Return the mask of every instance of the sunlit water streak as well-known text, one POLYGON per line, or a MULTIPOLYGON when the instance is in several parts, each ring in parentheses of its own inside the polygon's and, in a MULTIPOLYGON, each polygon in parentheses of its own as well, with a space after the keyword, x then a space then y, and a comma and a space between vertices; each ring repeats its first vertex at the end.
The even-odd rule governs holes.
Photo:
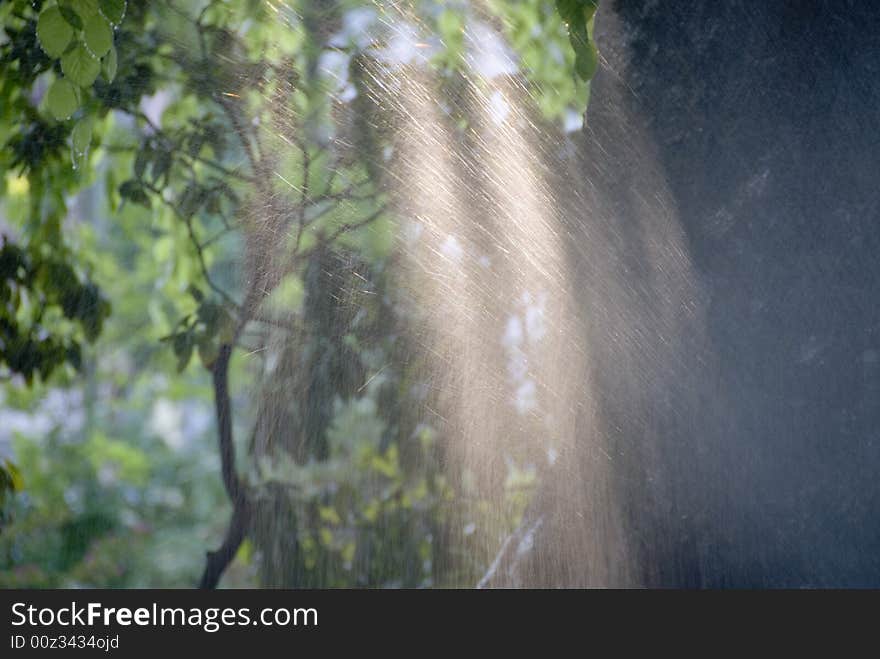
MULTIPOLYGON (((392 70, 400 115, 398 154, 393 165, 401 183, 395 193, 403 222, 410 224, 416 237, 405 247, 407 260, 399 279, 407 284, 424 311, 420 317, 425 326, 423 349, 429 349, 448 436, 451 468, 471 472, 490 498, 500 494, 488 484, 502 482, 511 460, 524 460, 540 479, 559 479, 604 484, 603 462, 593 462, 586 474, 573 455, 576 441, 597 442, 599 434, 581 426, 591 417, 585 328, 578 313, 557 201, 546 177, 548 151, 559 146, 546 139, 533 117, 528 90, 510 74, 516 71, 503 50, 486 53, 486 34, 467 53, 466 90, 456 107, 449 110, 435 83, 411 68, 392 70), (455 128, 456 112, 466 119, 465 129, 455 128)), ((578 560, 606 563, 610 533, 595 528, 578 542, 578 560)), ((511 558, 499 557, 489 570, 484 584, 526 585, 525 576, 514 574, 511 558)), ((506 552, 525 553, 533 548, 534 536, 544 522, 539 515, 527 519, 506 552)), ((592 505, 609 511, 614 505, 600 486, 591 488, 592 505)), ((625 561, 623 548, 614 548, 616 560, 625 561)), ((572 489, 557 496, 582 496, 572 489)), ((491 539, 503 537, 501 532, 485 536, 491 539)), ((501 44, 498 34, 488 34, 501 44)))
MULTIPOLYGON (((653 422, 676 396, 666 385, 684 371, 698 317, 698 303, 682 236, 660 174, 647 164, 653 160, 645 144, 630 135, 620 98, 605 98, 594 147, 620 150, 579 153, 563 135, 542 124, 503 39, 487 22, 476 21, 468 36, 463 91, 451 100, 430 72, 431 39, 410 8, 388 4, 374 17, 388 39, 384 48, 372 51, 377 65, 365 71, 378 103, 394 124, 393 149, 384 166, 398 230, 395 282, 401 303, 409 306, 407 333, 431 390, 419 414, 441 431, 450 481, 471 480, 489 501, 498 500, 512 466, 533 473, 540 488, 515 532, 500 521, 485 537, 484 555, 495 557, 481 585, 626 585, 640 582, 639 555, 627 526, 628 490, 639 490, 643 499, 673 500, 659 468, 663 447, 653 422), (633 168, 627 181, 610 181, 623 161, 633 168), (611 202, 610 184, 625 203, 611 202)), ((324 59, 342 102, 353 95, 344 64, 324 59)))

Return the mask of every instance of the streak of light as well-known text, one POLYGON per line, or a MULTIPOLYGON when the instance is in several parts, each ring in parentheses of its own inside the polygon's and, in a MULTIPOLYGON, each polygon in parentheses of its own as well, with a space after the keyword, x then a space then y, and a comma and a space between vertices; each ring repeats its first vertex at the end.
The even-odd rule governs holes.
POLYGON ((391 364, 385 364, 375 373, 369 378, 364 383, 357 391, 358 394, 364 389, 379 375, 391 364))
POLYGON ((275 171, 274 174, 281 180, 295 191, 297 192, 301 192, 300 188, 296 186, 279 173, 280 172, 275 171))

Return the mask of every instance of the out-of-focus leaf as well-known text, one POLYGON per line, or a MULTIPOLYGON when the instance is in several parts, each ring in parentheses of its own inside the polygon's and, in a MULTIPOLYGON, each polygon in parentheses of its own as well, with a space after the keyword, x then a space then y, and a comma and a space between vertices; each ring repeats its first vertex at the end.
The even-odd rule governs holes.
POLYGON ((156 154, 152 164, 152 174, 153 184, 157 183, 160 179, 164 179, 165 183, 167 184, 168 175, 173 161, 171 152, 167 150, 161 150, 156 152, 156 154))
POLYGON ((24 480, 20 471, 16 465, 7 459, 4 463, 5 470, 9 477, 9 482, 13 491, 20 492, 24 490, 24 480))
POLYGON ((89 147, 91 142, 93 128, 91 117, 85 117, 76 123, 71 134, 72 144, 72 154, 74 165, 78 167, 87 156, 89 147))
POLYGON ((126 9, 126 0, 99 0, 99 10, 108 21, 114 25, 118 25, 124 17, 126 9))
POLYGON ((83 22, 79 15, 69 6, 64 4, 58 6, 61 13, 67 23, 76 30, 81 30, 83 26, 83 22))
POLYGON ((137 179, 142 179, 147 166, 153 155, 153 152, 149 145, 145 143, 141 147, 136 154, 133 166, 133 170, 134 174, 137 179))
POLYGON ((73 36, 73 27, 65 20, 57 5, 45 9, 40 13, 37 23, 37 35, 41 48, 51 57, 57 58, 63 54, 73 36))
POLYGON ((556 0, 557 8, 569 31, 569 39, 575 53, 575 67, 577 75, 583 80, 589 82, 595 73, 598 63, 598 52, 593 37, 595 13, 598 7, 598 0, 556 0))
POLYGON ((79 152, 85 152, 88 148, 90 144, 92 133, 92 122, 91 118, 84 118, 75 124, 72 134, 73 148, 79 152))
POLYGON ((122 197, 147 208, 151 207, 150 199, 143 186, 138 180, 129 180, 122 183, 119 188, 119 193, 122 197))
POLYGON ((81 18, 84 23, 98 12, 98 0, 63 0, 63 5, 71 9, 81 18))
POLYGON ((100 72, 101 67, 100 62, 89 50, 83 43, 77 43, 74 47, 62 56, 61 63, 62 70, 67 78, 76 84, 82 87, 87 87, 92 85, 100 72))
POLYGON ((77 93, 73 84, 65 78, 60 78, 55 80, 49 89, 47 95, 47 105, 49 110, 54 117, 59 120, 67 120, 77 110, 78 106, 77 93))
POLYGON ((83 35, 86 47, 97 57, 103 57, 111 48, 113 41, 113 35, 111 26, 104 17, 99 14, 95 14, 85 23, 83 35))
POLYGON ((115 46, 111 45, 111 46, 107 53, 102 60, 102 68, 104 76, 108 82, 112 83, 116 75, 118 63, 118 56, 115 46))
POLYGON ((183 217, 188 218, 199 211, 205 200, 205 191, 203 187, 195 183, 190 183, 184 191, 181 197, 179 205, 179 211, 183 217))
POLYGON ((180 373, 185 370, 192 356, 194 345, 193 335, 191 331, 186 331, 174 335, 172 342, 173 351, 177 359, 177 369, 180 373))

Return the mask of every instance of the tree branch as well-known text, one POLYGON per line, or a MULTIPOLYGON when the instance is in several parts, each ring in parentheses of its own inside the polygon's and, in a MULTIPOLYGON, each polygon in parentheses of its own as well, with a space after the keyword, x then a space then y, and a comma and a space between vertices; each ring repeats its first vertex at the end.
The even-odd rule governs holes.
POLYGON ((219 354, 211 369, 218 431, 218 445, 221 461, 221 473, 224 487, 233 505, 233 512, 227 532, 221 547, 217 551, 207 553, 207 561, 200 584, 200 588, 214 588, 228 565, 233 559, 246 534, 250 513, 250 507, 247 500, 245 488, 236 470, 236 453, 233 434, 231 404, 228 388, 228 371, 233 345, 225 344, 220 347, 219 354))
MULTIPOLYGON (((221 460, 221 473, 225 489, 233 505, 233 511, 225 538, 219 549, 207 553, 206 565, 200 584, 200 588, 215 588, 227 567, 231 563, 246 535, 251 512, 246 490, 237 473, 235 448, 232 424, 232 411, 228 388, 228 369, 233 348, 259 305, 262 278, 255 277, 239 309, 238 323, 231 342, 221 346, 218 356, 211 369, 218 427, 218 444, 221 460)), ((224 103, 219 103, 227 114, 241 141, 257 179, 256 184, 259 190, 263 191, 263 184, 259 179, 259 162, 233 109, 224 103)))
POLYGON ((235 507, 223 542, 218 550, 206 552, 206 565, 199 585, 200 589, 212 589, 216 588, 223 574, 228 566, 233 560, 246 535, 250 521, 250 508, 248 504, 244 503, 235 507))
POLYGON ((233 440, 231 405, 228 390, 228 371, 232 350, 232 345, 225 344, 220 347, 218 356, 212 367, 213 384, 215 401, 215 408, 218 426, 218 443, 220 451, 222 474, 224 486, 230 499, 234 503, 244 498, 244 491, 236 470, 235 446, 233 440))

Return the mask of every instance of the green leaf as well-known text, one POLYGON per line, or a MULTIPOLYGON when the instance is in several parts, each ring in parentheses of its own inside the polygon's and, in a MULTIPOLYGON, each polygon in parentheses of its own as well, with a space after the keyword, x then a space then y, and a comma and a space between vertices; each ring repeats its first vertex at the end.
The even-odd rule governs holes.
POLYGON ((102 68, 104 76, 108 82, 112 83, 116 76, 118 60, 117 57, 117 52, 115 46, 111 45, 109 50, 102 60, 102 68))
POLYGON ((92 134, 92 120, 89 116, 77 122, 72 132, 72 141, 74 149, 80 152, 85 152, 90 146, 92 134))
POLYGON ((108 52, 113 44, 113 35, 111 25, 100 14, 96 14, 86 21, 83 34, 86 46, 97 57, 102 57, 108 52))
POLYGON ((88 48, 82 43, 78 43, 75 47, 64 55, 61 59, 61 67, 66 77, 81 87, 87 87, 92 85, 101 69, 100 61, 90 53, 88 48))
POLYGON ((595 73, 598 63, 598 53, 593 36, 595 13, 598 7, 598 0, 556 0, 557 9, 568 29, 570 42, 575 53, 575 69, 578 76, 583 80, 589 82, 595 73))
POLYGON ((49 110, 54 117, 59 120, 66 120, 76 111, 79 106, 76 89, 72 83, 65 78, 60 78, 55 80, 49 89, 47 95, 47 105, 49 110))
POLYGON ((59 9, 66 22, 76 30, 81 30, 83 26, 83 21, 75 11, 66 5, 59 5, 59 9))
POLYGON ((205 334, 211 336, 216 333, 220 321, 223 317, 224 311, 222 306, 214 302, 209 301, 205 301, 200 304, 197 314, 199 319, 205 326, 205 334))
POLYGON ((120 196, 133 202, 143 206, 149 209, 151 206, 150 199, 142 185, 138 180, 129 180, 122 183, 119 188, 119 192, 120 196))
POLYGON ((56 58, 62 55, 73 36, 73 29, 63 16, 57 6, 45 8, 39 15, 36 30, 41 48, 51 57, 56 58))
POLYGON ((137 152, 133 165, 133 170, 136 179, 142 179, 147 166, 153 156, 153 152, 148 144, 144 144, 137 152))
POLYGON ((172 343, 173 352, 177 358, 177 368, 178 372, 183 372, 187 366, 191 358, 194 347, 194 337, 190 331, 184 331, 173 336, 172 343))
POLYGON ((167 150, 160 150, 162 151, 157 151, 152 164, 152 179, 154 184, 158 182, 160 178, 164 178, 167 184, 167 177, 173 161, 171 152, 167 150))
POLYGON ((85 117, 76 123, 72 132, 72 156, 74 167, 78 167, 86 157, 91 143, 92 133, 92 121, 91 117, 85 117))
POLYGON ((12 490, 18 492, 22 491, 24 488, 24 481, 21 473, 15 464, 8 460, 5 460, 5 469, 10 478, 10 482, 12 490))
POLYGON ((126 0, 99 0, 99 8, 104 17, 113 25, 119 25, 124 17, 126 9, 126 0))
POLYGON ((73 10, 81 18, 84 23, 87 21, 98 12, 98 0, 64 0, 63 5, 73 10))

